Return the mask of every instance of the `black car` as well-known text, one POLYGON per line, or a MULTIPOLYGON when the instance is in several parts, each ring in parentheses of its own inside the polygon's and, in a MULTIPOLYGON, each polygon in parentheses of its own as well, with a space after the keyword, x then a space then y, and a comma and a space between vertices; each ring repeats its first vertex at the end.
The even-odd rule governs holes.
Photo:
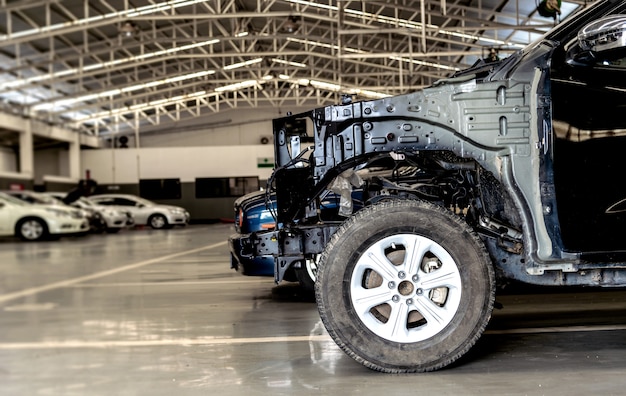
POLYGON ((497 289, 513 282, 553 286, 626 286, 626 184, 619 179, 626 171, 622 157, 626 142, 626 1, 600 0, 562 22, 535 43, 503 60, 483 61, 424 90, 383 99, 329 106, 273 120, 275 167, 271 184, 277 199, 277 228, 242 237, 239 243, 243 257, 274 256, 276 281, 297 261, 320 254, 315 290, 319 313, 330 335, 347 354, 371 369, 392 373, 433 371, 449 365, 465 354, 481 336, 491 316, 497 289), (359 170, 374 158, 386 157, 399 165, 385 179, 386 187, 376 191, 376 184, 355 187, 382 193, 378 199, 365 201, 367 206, 340 223, 319 221, 317 198, 347 172, 359 170), (309 150, 294 156, 292 145, 300 139, 313 141, 309 150), (413 166, 408 174, 399 170, 413 166))

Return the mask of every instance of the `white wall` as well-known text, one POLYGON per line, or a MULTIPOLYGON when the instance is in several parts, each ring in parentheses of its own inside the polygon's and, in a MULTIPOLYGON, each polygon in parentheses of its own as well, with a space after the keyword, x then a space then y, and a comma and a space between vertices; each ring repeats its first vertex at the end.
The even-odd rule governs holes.
POLYGON ((193 182, 196 178, 211 177, 229 177, 258 176, 262 181, 270 177, 272 168, 258 168, 258 159, 269 158, 273 163, 273 145, 267 145, 228 146, 192 147, 143 148, 87 150, 81 151, 81 174, 89 170, 92 178, 100 184, 116 184, 137 183, 141 179, 180 178, 181 182, 193 182))
POLYGON ((17 161, 17 157, 14 151, 10 148, 0 147, 0 172, 17 172, 18 170, 17 161))
MULTIPOLYGON (((80 151, 80 169, 77 176, 70 168, 69 151, 61 149, 37 150, 34 154, 33 175, 36 185, 50 178, 73 182, 84 177, 88 169, 92 178, 103 184, 116 184, 137 183, 140 179, 163 178, 180 178, 182 182, 192 182, 199 177, 258 176, 262 181, 270 177, 272 168, 258 168, 259 159, 267 159, 273 164, 272 119, 285 115, 286 110, 296 113, 307 109, 279 109, 275 108, 227 110, 205 117, 202 124, 197 118, 193 121, 196 125, 175 125, 168 129, 173 132, 149 132, 140 135, 139 149, 135 148, 134 136, 129 136, 129 149, 89 149, 80 151), (268 144, 260 144, 262 136, 270 139, 268 144)), ((76 140, 75 132, 48 126, 32 121, 32 129, 34 134, 64 141, 76 140)), ((17 173, 17 158, 13 152, 2 150, 0 154, 0 172, 17 173)), ((81 137, 80 144, 95 147, 97 137, 81 137)))
POLYGON ((68 168, 67 165, 62 165, 63 160, 67 161, 67 150, 65 150, 65 154, 61 154, 63 150, 55 149, 51 149, 47 150, 36 150, 34 157, 34 180, 36 184, 43 184, 44 176, 48 175, 57 176, 69 176, 69 173, 62 174, 62 167, 67 172, 68 168))

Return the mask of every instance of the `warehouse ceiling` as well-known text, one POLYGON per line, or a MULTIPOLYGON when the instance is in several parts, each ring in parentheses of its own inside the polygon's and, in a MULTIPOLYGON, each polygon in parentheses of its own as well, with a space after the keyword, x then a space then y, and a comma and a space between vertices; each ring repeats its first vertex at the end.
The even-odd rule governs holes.
POLYGON ((210 117, 221 111, 236 109, 317 106, 340 102, 342 93, 358 100, 400 94, 421 88, 489 56, 505 57, 539 36, 586 1, 563 1, 555 18, 538 14, 538 0, 400 0, 382 1, 318 0, 0 0, 0 107, 3 111, 60 125, 86 134, 104 137, 110 134, 172 131, 173 126, 210 124, 210 117))

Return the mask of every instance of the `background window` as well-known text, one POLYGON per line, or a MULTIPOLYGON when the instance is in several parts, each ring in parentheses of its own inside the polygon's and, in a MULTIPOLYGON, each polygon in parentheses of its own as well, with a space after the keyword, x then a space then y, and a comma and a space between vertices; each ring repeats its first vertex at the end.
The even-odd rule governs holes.
POLYGON ((250 192, 259 190, 259 181, 258 177, 231 177, 229 178, 197 178, 195 183, 196 187, 196 198, 236 197, 244 195, 250 192))
POLYGON ((139 181, 140 196, 144 198, 157 200, 162 199, 181 199, 181 188, 180 179, 143 179, 139 181))

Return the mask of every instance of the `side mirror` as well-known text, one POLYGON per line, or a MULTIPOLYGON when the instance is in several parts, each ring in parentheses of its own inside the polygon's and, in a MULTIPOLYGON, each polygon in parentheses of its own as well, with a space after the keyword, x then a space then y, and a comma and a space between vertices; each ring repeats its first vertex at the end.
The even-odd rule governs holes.
POLYGON ((577 43, 568 52, 568 63, 573 65, 590 66, 600 64, 606 64, 610 65, 611 60, 623 58, 626 52, 626 15, 615 15, 603 18, 588 24, 578 32, 577 43))

